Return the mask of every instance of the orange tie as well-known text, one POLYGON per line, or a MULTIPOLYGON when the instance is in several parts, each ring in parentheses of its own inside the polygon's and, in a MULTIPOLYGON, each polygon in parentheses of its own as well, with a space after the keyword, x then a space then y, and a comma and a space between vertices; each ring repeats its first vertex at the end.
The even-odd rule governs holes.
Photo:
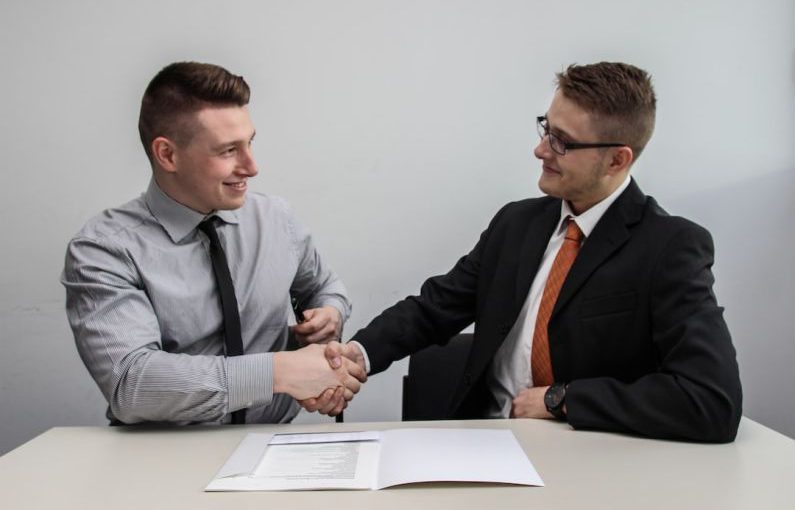
POLYGON ((534 386, 550 386, 554 380, 549 350, 548 323, 562 286, 579 250, 581 242, 584 236, 581 230, 571 218, 566 218, 568 223, 564 241, 556 256, 546 282, 536 320, 532 346, 531 361, 532 380, 534 386))

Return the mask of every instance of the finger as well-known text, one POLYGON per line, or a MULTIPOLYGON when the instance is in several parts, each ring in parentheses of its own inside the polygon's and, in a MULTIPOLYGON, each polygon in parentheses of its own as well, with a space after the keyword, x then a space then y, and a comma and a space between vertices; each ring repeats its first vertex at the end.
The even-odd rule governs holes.
POLYGON ((332 412, 329 413, 329 415, 334 416, 338 416, 347 405, 347 402, 343 399, 335 408, 332 412))
MULTIPOLYGON (((305 321, 293 327, 296 333, 308 336, 322 330, 327 325, 330 320, 330 316, 322 309, 311 309, 304 312, 305 321)), ((315 340, 307 339, 311 341, 315 340)))
POLYGON ((318 400, 315 398, 307 398, 309 399, 300 400, 298 405, 300 405, 309 412, 313 412, 317 411, 318 407, 318 400))
POLYGON ((301 325, 311 325, 316 328, 324 326, 328 322, 329 318, 327 314, 324 313, 323 309, 319 309, 309 309, 304 312, 304 322, 301 323, 301 325))
POLYGON ((343 399, 334 409, 329 412, 329 416, 336 416, 340 414, 348 405, 347 401, 343 399))
POLYGON ((321 408, 317 411, 321 414, 327 415, 331 413, 336 407, 338 403, 337 401, 332 399, 321 408))
POLYGON ((361 382, 356 378, 349 375, 346 375, 342 381, 345 387, 350 390, 354 393, 358 393, 361 387, 361 382))
POLYGON ((336 405, 338 398, 334 389, 330 388, 323 393, 323 397, 319 403, 318 407, 318 411, 323 414, 326 414, 336 405))
POLYGON ((367 381, 367 374, 363 367, 362 367, 357 363, 345 357, 345 367, 348 372, 348 374, 356 379, 360 382, 363 383, 367 381))
POLYGON ((350 390, 348 388, 344 388, 344 392, 343 394, 344 400, 348 401, 352 400, 355 394, 350 390))
POLYGON ((325 346, 324 354, 330 365, 332 369, 337 369, 341 367, 343 362, 342 359, 342 345, 337 342, 331 342, 325 346))
POLYGON ((319 411, 322 414, 329 414, 338 407, 340 401, 343 400, 342 392, 338 389, 333 391, 332 396, 328 401, 319 411))
POLYGON ((306 337, 308 342, 315 343, 320 343, 338 340, 336 328, 329 324, 327 324, 320 329, 306 337))
POLYGON ((302 323, 292 326, 292 329, 295 334, 300 335, 308 336, 316 332, 319 328, 317 324, 310 321, 306 321, 302 323))
POLYGON ((339 387, 331 393, 332 397, 324 407, 319 411, 323 414, 330 414, 336 409, 340 406, 341 402, 344 401, 342 388, 339 387))
POLYGON ((362 352, 357 345, 357 343, 348 341, 350 342, 343 344, 343 355, 349 359, 356 362, 361 366, 364 371, 365 365, 364 356, 362 352))
POLYGON ((318 411, 322 413, 324 408, 325 409, 330 407, 334 408, 332 404, 337 404, 333 401, 334 389, 327 389, 322 394, 313 400, 315 400, 314 411, 318 411))

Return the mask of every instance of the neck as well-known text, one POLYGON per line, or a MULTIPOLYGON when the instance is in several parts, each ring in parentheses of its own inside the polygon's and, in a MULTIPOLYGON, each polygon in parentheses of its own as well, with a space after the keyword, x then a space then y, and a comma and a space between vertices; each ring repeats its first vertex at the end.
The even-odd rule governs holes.
POLYGON ((211 210, 202 210, 197 208, 190 202, 189 197, 184 194, 179 192, 179 187, 175 185, 170 175, 163 171, 154 170, 153 174, 155 181, 162 192, 170 198, 178 203, 199 213, 207 215, 215 211, 211 210))

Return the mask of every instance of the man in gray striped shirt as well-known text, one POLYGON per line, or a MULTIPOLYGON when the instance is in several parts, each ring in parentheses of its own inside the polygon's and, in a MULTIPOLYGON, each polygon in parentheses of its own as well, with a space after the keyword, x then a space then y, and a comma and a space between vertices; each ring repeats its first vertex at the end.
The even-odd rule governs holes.
POLYGON ((308 230, 297 221, 284 199, 247 191, 247 181, 258 173, 250 148, 255 133, 247 108, 250 90, 244 79, 214 65, 182 62, 168 65, 151 81, 143 97, 139 125, 141 138, 154 173, 144 195, 92 218, 68 244, 62 282, 66 288, 67 313, 81 357, 109 404, 108 419, 120 423, 161 422, 179 423, 228 422, 231 412, 247 408, 247 423, 290 421, 297 413, 302 400, 308 409, 338 415, 367 377, 357 365, 341 358, 332 369, 320 344, 339 338, 351 308, 343 284, 317 251, 308 230), (209 238, 196 227, 213 215, 232 278, 239 311, 244 355, 224 357, 224 320, 208 248, 209 238), (292 328, 296 337, 308 346, 286 352, 291 295, 306 305, 305 322, 292 328))

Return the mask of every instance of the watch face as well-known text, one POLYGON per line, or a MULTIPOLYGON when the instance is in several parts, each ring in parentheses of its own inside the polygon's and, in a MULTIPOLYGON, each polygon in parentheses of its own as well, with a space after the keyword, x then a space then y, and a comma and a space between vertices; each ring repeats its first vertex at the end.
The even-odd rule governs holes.
POLYGON ((563 398, 563 392, 559 388, 555 388, 555 390, 549 392, 547 401, 548 400, 547 404, 551 407, 558 407, 560 404, 560 402, 563 398))
POLYGON ((562 402, 565 397, 565 387, 561 385, 555 385, 551 386, 545 395, 545 402, 546 406, 549 410, 556 409, 560 406, 562 402))

